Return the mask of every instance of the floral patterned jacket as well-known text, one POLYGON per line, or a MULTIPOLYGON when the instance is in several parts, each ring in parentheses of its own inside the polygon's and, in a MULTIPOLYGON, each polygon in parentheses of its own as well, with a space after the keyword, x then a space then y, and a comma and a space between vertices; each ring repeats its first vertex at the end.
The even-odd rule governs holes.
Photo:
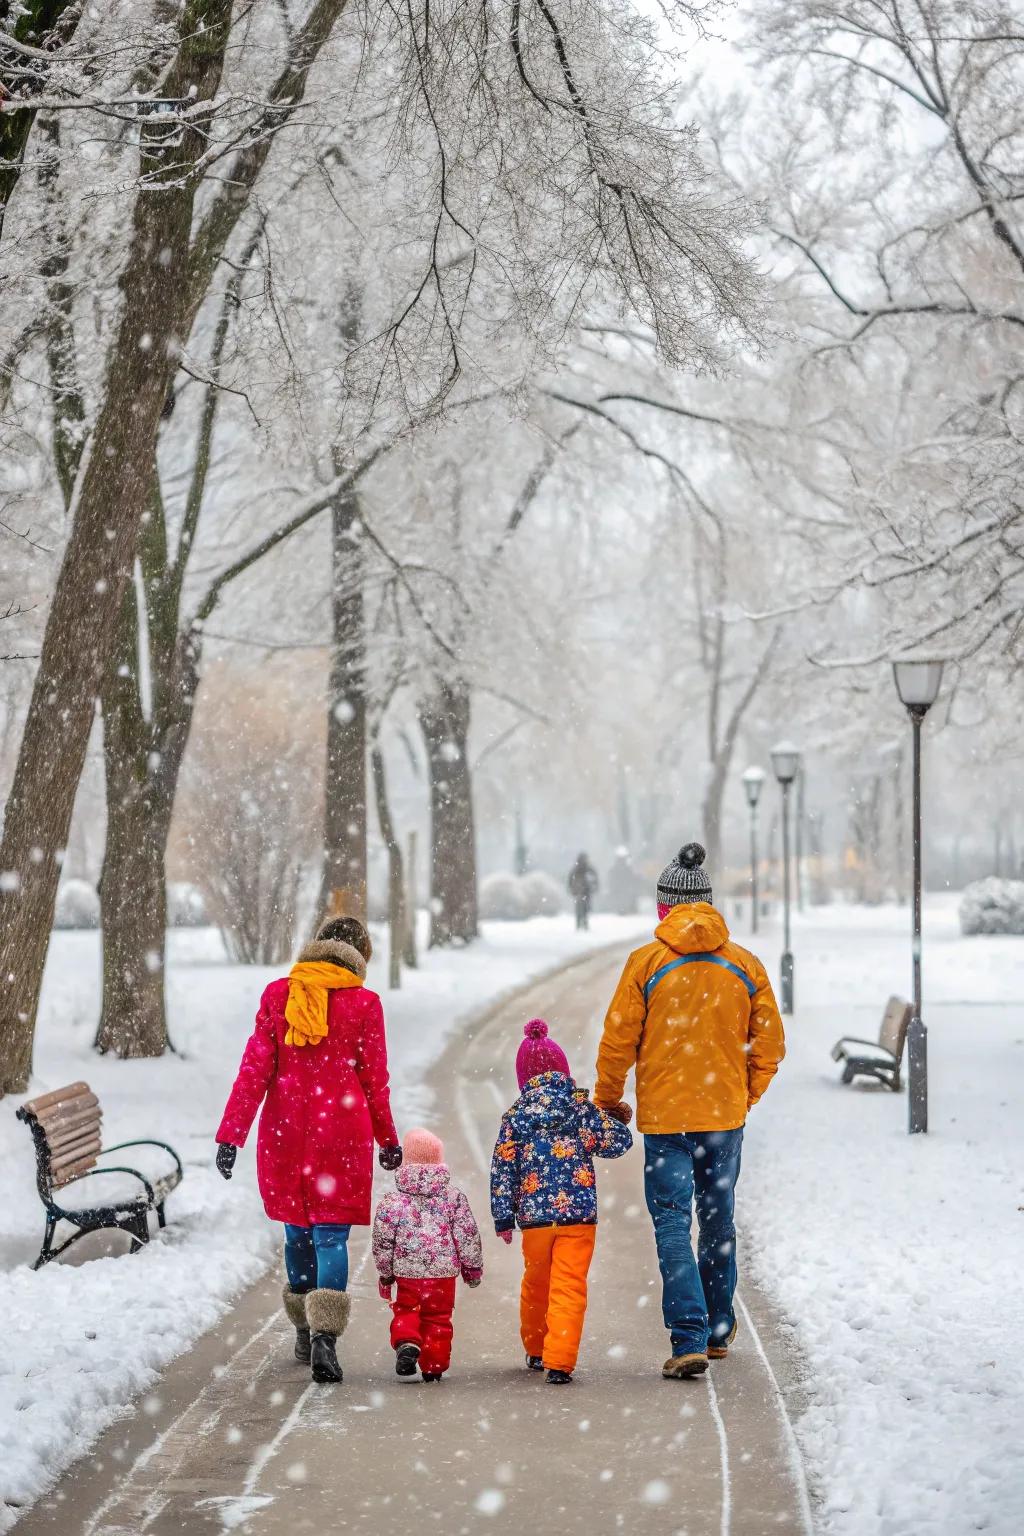
POLYGON ((596 1178, 593 1157, 615 1158, 624 1154, 633 1145, 629 1129, 592 1104, 571 1078, 560 1072, 546 1072, 528 1081, 519 1099, 504 1115, 493 1154, 491 1173, 491 1206, 496 1232, 547 1225, 595 1224, 597 1220, 596 1178))
POLYGON ((377 1208, 372 1233, 372 1253, 381 1279, 387 1283, 396 1278, 450 1278, 460 1275, 473 1284, 481 1278, 483 1266, 480 1232, 465 1194, 450 1184, 450 1173, 446 1165, 405 1164, 396 1174, 396 1189, 386 1194, 377 1208))

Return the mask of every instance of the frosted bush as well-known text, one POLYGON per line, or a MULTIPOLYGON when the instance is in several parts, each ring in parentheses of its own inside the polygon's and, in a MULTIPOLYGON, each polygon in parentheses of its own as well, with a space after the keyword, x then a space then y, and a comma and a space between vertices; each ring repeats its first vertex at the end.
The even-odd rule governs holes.
POLYGON ((171 882, 167 888, 167 918, 168 926, 178 928, 191 928, 205 926, 209 921, 204 900, 201 891, 195 886, 185 882, 171 882))
POLYGON ((521 881, 518 877, 508 874, 492 874, 482 881, 480 891, 480 914, 484 920, 521 921, 529 915, 521 881))
POLYGON ((520 885, 528 916, 555 916, 563 909, 562 886, 548 874, 542 871, 533 871, 520 878, 520 885))
POLYGON ((100 922, 100 904, 97 892, 89 882, 79 879, 69 879, 60 885, 57 897, 54 920, 54 927, 60 929, 97 929, 100 922))
POLYGON ((962 933, 966 935, 987 934, 1003 934, 1024 935, 1024 882, 989 876, 966 887, 961 900, 959 914, 962 933))

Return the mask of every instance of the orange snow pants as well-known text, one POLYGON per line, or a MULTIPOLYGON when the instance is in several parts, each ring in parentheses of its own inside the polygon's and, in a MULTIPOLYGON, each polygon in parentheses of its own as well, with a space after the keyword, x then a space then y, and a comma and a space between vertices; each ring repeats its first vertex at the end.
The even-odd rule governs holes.
POLYGON ((587 1303, 587 1277, 594 1251, 597 1231, 596 1225, 580 1225, 529 1227, 522 1232, 524 1270, 521 1293, 521 1338, 527 1354, 542 1357, 545 1368, 571 1372, 576 1365, 587 1303))

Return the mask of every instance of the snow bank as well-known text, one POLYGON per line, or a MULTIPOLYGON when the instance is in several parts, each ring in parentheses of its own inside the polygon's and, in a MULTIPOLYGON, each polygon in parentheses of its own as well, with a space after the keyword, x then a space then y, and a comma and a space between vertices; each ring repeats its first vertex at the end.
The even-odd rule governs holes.
POLYGON ((965 888, 959 910, 961 930, 965 935, 998 934, 1024 935, 1024 882, 994 877, 990 877, 973 883, 965 888))
MULTIPOLYGON (((797 922, 794 934, 798 1012, 788 1026, 789 1054, 776 1082, 750 1119, 740 1193, 747 1262, 787 1315, 808 1371, 798 1433, 820 1501, 820 1529, 832 1536, 1017 1536, 1024 1527, 1024 1462, 1020 1452, 1024 1407, 1024 1120, 1024 945, 1012 938, 961 938, 954 899, 936 898, 925 905, 925 1018, 929 1028, 931 1121, 928 1136, 906 1135, 906 1097, 872 1085, 842 1087, 828 1052, 839 1034, 874 1036, 889 993, 909 994, 909 916, 905 908, 829 908, 797 922)), ((748 941, 777 975, 778 935, 748 941)))
MULTIPOLYGON (((233 1296, 277 1257, 280 1230, 265 1219, 254 1180, 254 1134, 229 1185, 214 1172, 212 1138, 263 987, 278 971, 225 964, 220 939, 213 930, 184 930, 170 933, 168 980, 171 1032, 178 1054, 154 1061, 117 1062, 91 1052, 99 999, 98 935, 67 931, 54 936, 46 974, 31 1096, 83 1077, 100 1095, 108 1143, 148 1134, 175 1144, 185 1166, 185 1180, 168 1202, 169 1228, 139 1254, 128 1259, 121 1237, 83 1239, 74 1262, 57 1261, 36 1274, 28 1268, 40 1248, 44 1216, 36 1191, 31 1137, 14 1115, 20 1099, 0 1101, 0 1162, 4 1169, 4 1197, 0 1205, 0 1315, 4 1320, 4 1347, 0 1354, 0 1532, 116 1417, 132 1396, 151 1387, 162 1367, 223 1315, 233 1296)), ((588 935, 576 934, 568 918, 485 925, 483 941, 457 953, 428 953, 397 995, 384 992, 396 1112, 400 1127, 427 1108, 421 1077, 461 1021, 503 993, 580 952, 635 935, 642 919, 599 918, 588 935)), ((383 985, 384 959, 371 968, 370 982, 383 985)))

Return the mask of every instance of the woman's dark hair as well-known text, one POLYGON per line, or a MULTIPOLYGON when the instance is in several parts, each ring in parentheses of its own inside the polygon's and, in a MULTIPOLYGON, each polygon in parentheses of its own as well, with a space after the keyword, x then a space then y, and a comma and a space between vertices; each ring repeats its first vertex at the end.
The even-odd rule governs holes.
POLYGON ((367 962, 372 958, 372 943, 366 927, 356 918, 349 916, 340 916, 326 920, 320 927, 317 933, 317 940, 335 940, 349 944, 360 953, 367 962))

